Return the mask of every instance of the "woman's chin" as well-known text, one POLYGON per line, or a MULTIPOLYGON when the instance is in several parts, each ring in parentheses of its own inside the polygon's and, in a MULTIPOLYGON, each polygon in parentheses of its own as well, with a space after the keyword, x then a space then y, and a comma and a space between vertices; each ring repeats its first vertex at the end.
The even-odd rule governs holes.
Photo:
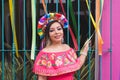
POLYGON ((62 40, 60 39, 56 39, 52 42, 60 43, 62 40))

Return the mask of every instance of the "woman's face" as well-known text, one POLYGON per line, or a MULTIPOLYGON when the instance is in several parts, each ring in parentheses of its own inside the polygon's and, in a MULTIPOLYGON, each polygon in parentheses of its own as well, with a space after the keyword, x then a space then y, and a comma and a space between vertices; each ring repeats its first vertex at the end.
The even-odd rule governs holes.
POLYGON ((61 23, 56 22, 54 23, 50 26, 49 32, 49 36, 52 43, 55 42, 55 43, 59 43, 60 42, 61 44, 63 37, 63 29, 61 25, 59 24, 61 23))

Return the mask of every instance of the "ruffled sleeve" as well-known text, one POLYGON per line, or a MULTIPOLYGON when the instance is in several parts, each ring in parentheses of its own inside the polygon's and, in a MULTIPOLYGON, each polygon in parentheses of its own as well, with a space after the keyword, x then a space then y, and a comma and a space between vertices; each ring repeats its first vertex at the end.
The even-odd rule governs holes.
POLYGON ((33 70, 34 73, 39 75, 48 76, 54 76, 63 74, 73 72, 79 69, 80 67, 80 61, 77 57, 76 53, 75 52, 71 47, 69 50, 62 52, 50 52, 50 53, 42 51, 39 52, 34 63, 33 70))

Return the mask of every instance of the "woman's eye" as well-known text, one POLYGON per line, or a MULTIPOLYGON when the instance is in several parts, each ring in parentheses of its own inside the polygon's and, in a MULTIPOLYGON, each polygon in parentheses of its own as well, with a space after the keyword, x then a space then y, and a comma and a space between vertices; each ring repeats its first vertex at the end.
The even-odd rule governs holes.
POLYGON ((58 28, 58 30, 62 30, 62 28, 58 28))
POLYGON ((49 32, 53 32, 55 30, 49 30, 49 32))

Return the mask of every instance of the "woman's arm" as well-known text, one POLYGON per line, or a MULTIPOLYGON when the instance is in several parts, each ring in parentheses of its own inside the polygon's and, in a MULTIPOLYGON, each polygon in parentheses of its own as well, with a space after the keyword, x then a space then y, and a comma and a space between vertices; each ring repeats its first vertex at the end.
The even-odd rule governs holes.
POLYGON ((80 68, 81 68, 84 63, 88 52, 89 46, 89 41, 86 45, 85 43, 84 49, 83 47, 80 53, 80 57, 78 58, 80 61, 80 66, 79 64, 80 68))
POLYGON ((87 56, 82 55, 78 58, 80 62, 79 67, 80 68, 81 68, 85 61, 86 57, 87 56))
POLYGON ((45 76, 38 75, 38 80, 47 80, 47 77, 45 76))

